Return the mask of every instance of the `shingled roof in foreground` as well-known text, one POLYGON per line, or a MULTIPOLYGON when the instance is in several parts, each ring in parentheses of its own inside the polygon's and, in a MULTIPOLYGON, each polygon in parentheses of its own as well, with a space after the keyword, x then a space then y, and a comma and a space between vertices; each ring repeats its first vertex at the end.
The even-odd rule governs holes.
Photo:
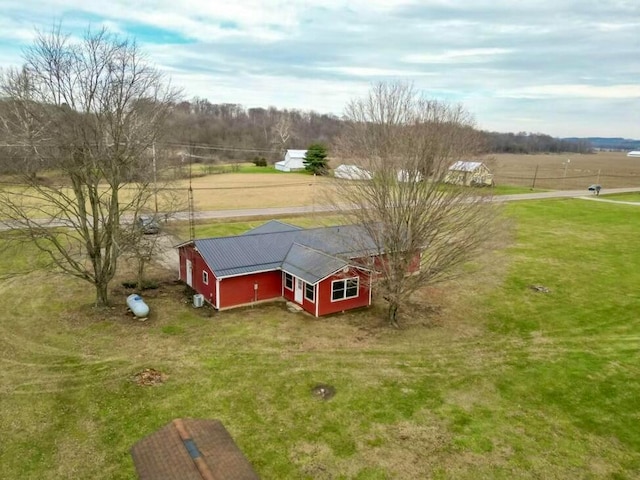
POLYGON ((130 451, 140 480, 259 480, 258 476, 220 420, 198 419, 177 419, 137 442, 130 451))

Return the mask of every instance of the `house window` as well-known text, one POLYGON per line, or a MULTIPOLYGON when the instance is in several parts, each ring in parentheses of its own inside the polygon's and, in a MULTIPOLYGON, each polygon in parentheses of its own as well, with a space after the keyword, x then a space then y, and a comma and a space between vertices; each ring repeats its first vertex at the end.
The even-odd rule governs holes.
POLYGON ((285 278, 285 288, 289 290, 293 290, 293 276, 285 272, 284 276, 285 278))
POLYGON ((311 302, 314 302, 315 292, 315 286, 311 284, 305 283, 305 299, 306 299, 311 302))
POLYGON ((203 270, 202 274, 202 278, 203 284, 208 285, 208 272, 207 272, 203 270))
POLYGON ((332 301, 338 301, 351 298, 354 298, 358 296, 359 284, 359 277, 340 280, 336 280, 332 282, 332 301))

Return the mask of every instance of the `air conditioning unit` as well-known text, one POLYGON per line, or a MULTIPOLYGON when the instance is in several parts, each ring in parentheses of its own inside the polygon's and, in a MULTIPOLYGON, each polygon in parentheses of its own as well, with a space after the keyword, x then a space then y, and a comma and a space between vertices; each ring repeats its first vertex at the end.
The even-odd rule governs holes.
POLYGON ((204 295, 202 294, 197 294, 193 295, 193 306, 196 308, 200 308, 204 306, 204 295))

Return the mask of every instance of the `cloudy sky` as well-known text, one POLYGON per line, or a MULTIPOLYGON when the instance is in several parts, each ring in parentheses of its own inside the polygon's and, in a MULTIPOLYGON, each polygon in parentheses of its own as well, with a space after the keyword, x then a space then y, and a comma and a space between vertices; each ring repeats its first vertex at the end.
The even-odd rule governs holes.
POLYGON ((21 48, 30 44, 36 29, 47 30, 59 22, 65 32, 79 36, 88 27, 104 26, 121 34, 135 37, 155 64, 170 75, 174 85, 182 88, 186 98, 201 96, 215 103, 239 103, 248 107, 273 105, 341 114, 347 100, 363 95, 374 81, 410 80, 429 97, 462 103, 474 114, 478 126, 485 130, 542 132, 557 136, 618 136, 640 139, 640 0, 329 0, 209 0, 0 0, 0 67, 20 64, 21 48))

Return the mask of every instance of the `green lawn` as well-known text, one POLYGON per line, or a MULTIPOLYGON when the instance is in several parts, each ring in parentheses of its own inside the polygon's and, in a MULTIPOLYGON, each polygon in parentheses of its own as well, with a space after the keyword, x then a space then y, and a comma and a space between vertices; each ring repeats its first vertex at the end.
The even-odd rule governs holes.
POLYGON ((627 201, 636 202, 640 203, 640 192, 628 192, 630 193, 608 194, 601 194, 600 196, 604 198, 612 200, 627 201))
MULTIPOLYGON (((243 234, 249 230, 265 223, 267 221, 263 218, 261 219, 236 221, 224 219, 217 221, 208 221, 205 223, 199 223, 195 225, 195 232, 196 238, 203 238, 236 235, 243 234)), ((338 216, 326 214, 316 214, 303 217, 290 217, 278 218, 280 222, 288 223, 305 228, 309 228, 319 226, 326 226, 340 224, 340 219, 338 216)), ((184 239, 189 239, 189 225, 185 222, 172 222, 167 225, 167 230, 179 238, 184 239)))
MULTIPOLYGON (((632 479, 640 477, 640 314, 640 251, 635 240, 640 234, 640 210, 631 206, 568 199, 513 203, 505 207, 515 226, 514 244, 480 263, 487 265, 462 281, 424 291, 404 313, 404 330, 388 330, 379 320, 377 308, 321 319, 290 313, 279 304, 214 314, 210 319, 184 302, 180 286, 167 286, 160 292, 146 294, 153 316, 145 323, 125 317, 122 291, 114 292, 115 310, 95 313, 89 306, 93 295, 84 283, 34 274, 1 282, 0 351, 0 427, 4 433, 0 453, 0 478, 40 479, 53 478, 131 479, 135 473, 128 450, 134 442, 177 417, 220 418, 263 479, 572 478, 632 479), (133 374, 149 366, 168 374, 165 385, 143 388, 130 381, 133 374), (313 397, 309 390, 318 383, 332 384, 338 393, 328 402, 313 397), (535 293, 529 285, 544 285, 551 293, 535 293)), ((25 262, 16 256, 0 256, 0 268, 6 271, 25 262)))
POLYGON ((527 193, 536 193, 548 191, 548 190, 543 189, 508 185, 497 185, 491 188, 491 192, 495 195, 505 195, 527 193))

